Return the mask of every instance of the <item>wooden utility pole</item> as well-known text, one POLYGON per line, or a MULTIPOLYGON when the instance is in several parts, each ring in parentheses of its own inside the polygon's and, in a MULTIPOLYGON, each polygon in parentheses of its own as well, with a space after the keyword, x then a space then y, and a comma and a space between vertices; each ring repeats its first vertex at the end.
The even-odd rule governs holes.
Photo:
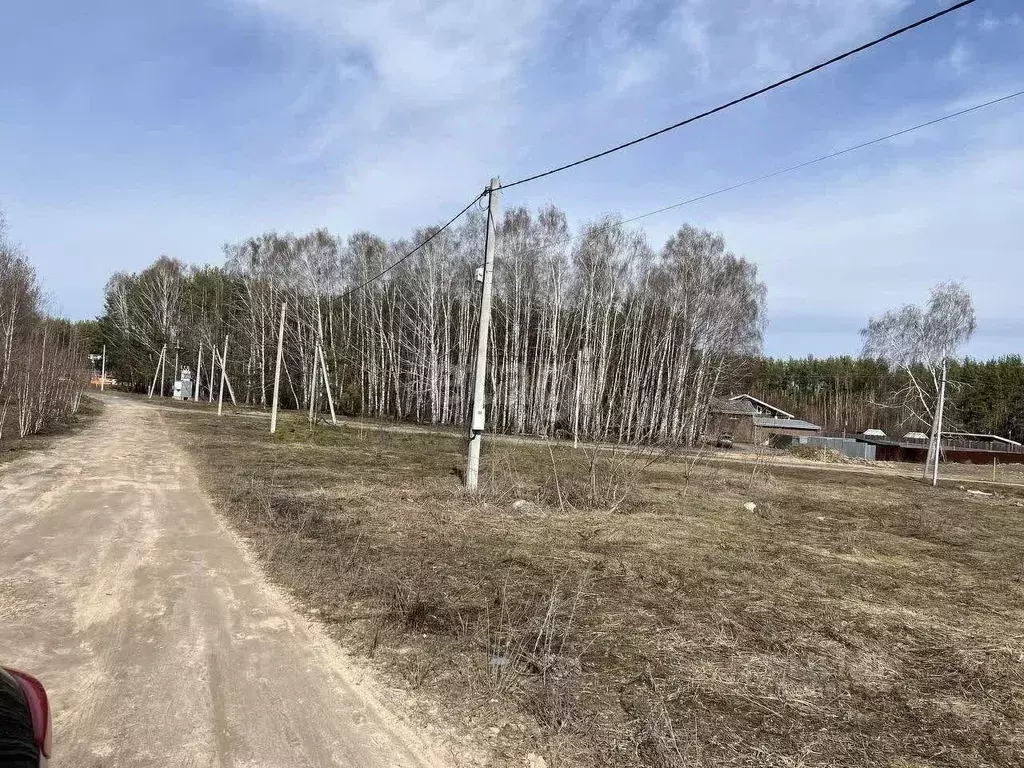
POLYGON ((161 350, 154 375, 149 394, 149 399, 152 399, 154 395, 156 383, 161 371, 164 357, 166 349, 166 345, 164 345, 161 350))
POLYGON ((270 431, 271 435, 276 432, 280 379, 283 351, 283 341, 287 304, 286 300, 282 305, 279 329, 279 336, 276 359, 270 431))
POLYGON ((222 416, 223 398, 226 377, 226 356, 228 348, 228 335, 225 335, 223 354, 221 358, 221 375, 218 405, 218 416, 222 416))
POLYGON ((485 242, 485 255, 480 310, 478 344, 474 386, 473 405, 471 417, 466 477, 466 488, 472 492, 478 488, 479 467, 482 437, 485 426, 485 383, 491 309, 492 282, 500 183, 499 178, 493 177, 488 188, 488 209, 485 242))
POLYGON ((935 445, 934 465, 932 481, 932 486, 937 486, 938 480, 938 469, 941 452, 941 445, 942 427, 944 406, 947 378, 947 364, 944 357, 942 365, 942 371, 940 388, 936 421, 937 425, 935 431, 936 432, 935 445))
POLYGON ((101 393, 104 389, 105 381, 105 364, 106 354, 105 343, 102 349, 101 373, 100 388, 101 393))

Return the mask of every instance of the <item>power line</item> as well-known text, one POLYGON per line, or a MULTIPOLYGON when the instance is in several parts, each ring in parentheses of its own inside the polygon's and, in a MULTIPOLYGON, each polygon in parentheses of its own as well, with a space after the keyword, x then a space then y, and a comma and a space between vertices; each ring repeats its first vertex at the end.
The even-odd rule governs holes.
POLYGON ((507 189, 564 171, 622 150, 705 118, 786 85, 792 82, 940 18, 972 4, 978 0, 962 0, 961 2, 902 27, 820 63, 742 96, 663 128, 597 153, 557 167, 502 185, 501 189, 507 189))
MULTIPOLYGON (((613 222, 604 226, 591 229, 580 234, 541 244, 541 248, 566 244, 583 237, 628 224, 678 208, 698 202, 764 181, 874 145, 887 141, 930 126, 1023 96, 1024 90, 1019 91, 989 100, 895 132, 840 149, 794 165, 736 183, 620 221, 613 222)), ((534 249, 528 248, 521 252, 534 249)))
POLYGON ((442 226, 401 257, 386 267, 382 271, 340 294, 338 298, 343 298, 363 288, 382 277, 413 256, 453 224, 460 218, 483 197, 487 194, 489 190, 485 190, 479 194, 458 213, 450 219, 442 226))
POLYGON ((621 226, 680 207, 697 202, 767 180, 877 144, 881 143, 900 136, 1024 95, 1023 90, 979 104, 876 138, 829 153, 798 164, 750 179, 631 218, 619 223, 621 226))

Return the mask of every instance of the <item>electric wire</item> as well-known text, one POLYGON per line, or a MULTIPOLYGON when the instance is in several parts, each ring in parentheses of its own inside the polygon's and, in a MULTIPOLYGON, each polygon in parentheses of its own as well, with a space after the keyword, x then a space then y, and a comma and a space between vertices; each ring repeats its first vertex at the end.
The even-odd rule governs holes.
POLYGON ((736 183, 620 221, 612 222, 604 226, 594 228, 579 234, 533 246, 515 253, 522 253, 532 250, 561 245, 617 227, 621 227, 637 221, 771 179, 865 148, 989 107, 1024 96, 1024 89, 1012 93, 967 107, 945 115, 872 139, 831 152, 797 164, 736 183))
POLYGON ((344 298, 358 291, 384 276, 417 253, 469 211, 479 200, 487 194, 489 190, 484 190, 475 197, 459 212, 417 245, 372 277, 368 278, 358 285, 352 287, 340 294, 338 298, 344 298))
POLYGON ((633 146, 695 122, 779 88, 811 74, 938 19, 972 4, 978 0, 963 0, 956 4, 906 25, 815 65, 720 105, 650 133, 572 162, 501 185, 500 189, 507 189, 534 181, 581 165, 633 146))

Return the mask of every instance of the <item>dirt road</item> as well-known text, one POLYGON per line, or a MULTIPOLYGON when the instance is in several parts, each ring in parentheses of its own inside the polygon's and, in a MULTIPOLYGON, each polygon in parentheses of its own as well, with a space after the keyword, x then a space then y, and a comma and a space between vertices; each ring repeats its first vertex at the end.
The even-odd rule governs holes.
POLYGON ((163 413, 126 400, 110 398, 98 423, 83 434, 65 439, 54 448, 0 468, 0 663, 32 671, 49 689, 54 710, 54 766, 100 766, 435 766, 448 764, 379 702, 371 679, 357 671, 319 629, 291 609, 286 598, 268 584, 202 493, 163 413))

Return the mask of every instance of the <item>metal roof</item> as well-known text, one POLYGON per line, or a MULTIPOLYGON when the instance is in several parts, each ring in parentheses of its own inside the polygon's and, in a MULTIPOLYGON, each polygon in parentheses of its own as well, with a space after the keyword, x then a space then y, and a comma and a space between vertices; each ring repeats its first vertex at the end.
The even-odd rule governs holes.
POLYGON ((799 429, 812 430, 817 430, 821 428, 817 425, 800 419, 785 419, 755 416, 752 421, 756 427, 769 428, 799 429))
POLYGON ((711 405, 711 411, 715 413, 741 415, 757 415, 757 411, 753 404, 746 400, 742 400, 713 398, 711 405))
MULTIPOLYGON (((941 449, 944 453, 949 452, 971 452, 995 454, 1008 453, 1024 453, 1024 446, 1012 445, 1013 441, 1005 442, 997 441, 989 445, 983 446, 965 444, 951 443, 944 440, 941 449)), ((857 441, 878 446, 894 446, 904 449, 910 449, 922 451, 927 451, 929 447, 927 441, 909 441, 883 437, 875 437, 864 434, 854 436, 857 441)), ((961 433, 943 433, 944 438, 950 434, 963 434, 961 433)))
POLYGON ((959 432, 942 432, 943 437, 958 437, 968 439, 975 439, 979 441, 988 441, 997 442, 1020 447, 1021 443, 1008 438, 990 434, 959 432))
POLYGON ((732 401, 736 401, 745 399, 768 410, 775 412, 783 417, 793 419, 794 415, 752 396, 748 394, 741 394, 728 398, 732 401))

